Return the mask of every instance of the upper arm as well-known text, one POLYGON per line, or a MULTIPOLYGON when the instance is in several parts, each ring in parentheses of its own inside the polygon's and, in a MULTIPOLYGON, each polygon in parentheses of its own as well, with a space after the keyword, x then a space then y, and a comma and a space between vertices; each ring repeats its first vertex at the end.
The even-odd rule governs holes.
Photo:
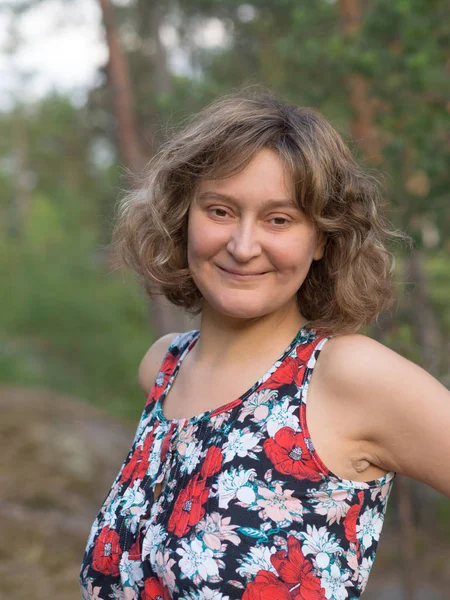
POLYGON ((180 334, 178 333, 169 333, 156 340, 145 354, 140 364, 138 372, 138 377, 139 385, 147 396, 151 391, 165 355, 174 339, 180 334))
POLYGON ((330 346, 323 370, 326 387, 335 390, 336 397, 344 403, 358 426, 359 435, 373 463, 384 469, 398 472, 427 484, 450 497, 450 392, 425 370, 370 338, 359 335, 337 336, 324 347, 330 346))

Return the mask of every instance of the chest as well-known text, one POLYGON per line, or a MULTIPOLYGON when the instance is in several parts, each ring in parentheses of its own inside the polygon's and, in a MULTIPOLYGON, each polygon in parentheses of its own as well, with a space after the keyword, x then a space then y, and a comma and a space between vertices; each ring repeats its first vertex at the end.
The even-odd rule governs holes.
POLYGON ((166 393, 162 403, 162 411, 166 419, 189 419, 204 412, 219 409, 244 396, 261 380, 261 374, 265 372, 264 367, 266 367, 263 362, 228 370, 220 368, 214 371, 207 369, 191 369, 187 358, 183 370, 179 371, 166 393))
MULTIPOLYGON (((345 406, 337 404, 334 399, 329 397, 329 392, 317 381, 321 375, 316 374, 314 384, 309 387, 307 409, 305 413, 309 431, 315 448, 327 467, 341 478, 358 481, 366 481, 380 477, 386 473, 372 464, 362 450, 360 441, 352 421, 352 415, 346 414, 345 406)), ((258 366, 227 373, 220 372, 189 375, 188 368, 178 374, 162 404, 161 409, 166 419, 188 419, 211 410, 220 409, 244 395, 257 378, 258 366)), ((299 415, 299 402, 294 399, 289 410, 294 416, 299 415)), ((278 407, 274 406, 275 412, 282 412, 283 404, 279 396, 278 407)), ((161 492, 162 484, 155 489, 156 496, 161 492)))

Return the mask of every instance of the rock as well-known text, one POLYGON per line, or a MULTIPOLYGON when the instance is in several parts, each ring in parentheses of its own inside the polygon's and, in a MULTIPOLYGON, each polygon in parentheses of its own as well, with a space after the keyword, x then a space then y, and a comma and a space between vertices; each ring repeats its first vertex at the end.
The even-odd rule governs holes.
POLYGON ((137 423, 131 426, 112 418, 84 402, 50 391, 0 386, 0 488, 1 492, 0 523, 3 544, 0 553, 0 596, 18 600, 80 599, 78 573, 90 527, 131 446, 137 423))

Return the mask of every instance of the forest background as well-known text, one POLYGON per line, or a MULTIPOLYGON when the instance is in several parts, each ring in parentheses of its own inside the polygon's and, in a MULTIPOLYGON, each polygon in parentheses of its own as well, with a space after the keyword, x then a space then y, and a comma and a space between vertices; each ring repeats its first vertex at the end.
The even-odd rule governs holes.
MULTIPOLYGON (((106 59, 87 88, 31 94, 40 67, 24 68, 17 59, 27 41, 20 24, 54 9, 61 32, 74 20, 82 24, 84 0, 2 0, 0 18, 6 27, 0 53, 15 69, 16 86, 3 82, 0 109, 0 368, 2 419, 2 453, 16 469, 0 469, 4 501, 0 516, 15 531, 13 549, 1 556, 0 578, 13 599, 29 597, 29 583, 35 598, 72 597, 86 529, 127 452, 144 400, 137 382, 137 366, 154 338, 162 333, 190 328, 186 317, 160 300, 150 304, 134 278, 112 268, 108 249, 117 199, 131 183, 130 173, 139 171, 174 127, 218 96, 246 85, 264 84, 288 101, 317 108, 337 127, 364 165, 377 171, 384 181, 391 223, 412 237, 413 249, 398 244, 395 250, 397 304, 365 332, 419 364, 450 388, 450 275, 449 128, 450 20, 447 0, 256 0, 248 4, 233 0, 138 0, 92 0, 99 14, 98 33, 106 59), (50 438, 59 457, 68 456, 70 478, 43 448, 50 438), (109 460, 102 482, 91 463, 101 447, 101 461, 109 460), (69 413, 76 420, 68 450, 69 433, 56 444, 57 432, 67 426, 69 413), (116 438, 116 455, 108 445, 108 437, 119 422, 128 423, 116 438), (48 533, 30 535, 27 523, 41 519, 48 533), (14 576, 24 570, 23 560, 34 575, 17 586, 14 576), (33 479, 36 464, 48 475, 33 479), (64 546, 60 533, 75 539, 64 546), (87 433, 87 422, 98 428, 87 433)), ((366 598, 450 599, 450 501, 423 485, 399 478, 390 503, 386 527, 366 598)), ((70 78, 72 56, 67 56, 66 75, 70 78)))

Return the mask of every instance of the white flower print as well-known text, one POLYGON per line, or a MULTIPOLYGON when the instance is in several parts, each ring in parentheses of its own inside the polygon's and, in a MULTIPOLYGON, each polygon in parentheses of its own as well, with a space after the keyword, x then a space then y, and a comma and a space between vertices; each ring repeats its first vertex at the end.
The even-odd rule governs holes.
POLYGON ((325 596, 327 599, 338 600, 345 600, 348 596, 348 590, 345 588, 352 586, 352 582, 348 580, 351 573, 347 571, 341 572, 337 565, 333 564, 330 570, 322 571, 321 578, 321 586, 325 591, 325 596))
POLYGON ((263 507, 263 513, 260 518, 270 518, 281 526, 286 524, 289 525, 294 521, 303 522, 303 506, 300 500, 296 498, 292 498, 293 490, 283 489, 280 483, 276 483, 274 489, 270 489, 262 486, 258 487, 258 493, 260 497, 256 502, 257 506, 263 507))
POLYGON ((114 528, 117 520, 117 511, 121 503, 121 498, 119 494, 110 504, 107 510, 104 514, 104 519, 103 517, 104 524, 108 525, 112 529, 114 528))
MULTIPOLYGON (((224 566, 223 561, 215 560, 215 554, 210 548, 204 548, 202 542, 195 538, 191 543, 181 539, 182 548, 177 548, 176 552, 182 557, 178 563, 182 573, 196 584, 203 580, 207 580, 218 576, 218 566, 224 566)), ((218 557, 223 556, 223 553, 216 553, 218 557)))
POLYGON ((345 557, 349 567, 354 573, 352 577, 353 580, 357 579, 358 575, 359 564, 358 563, 357 548, 355 543, 350 543, 349 549, 346 551, 345 557))
POLYGON ((230 525, 231 517, 222 518, 219 512, 214 512, 207 516, 197 524, 197 530, 200 534, 203 533, 203 540, 206 546, 214 550, 218 550, 221 548, 222 540, 227 540, 238 546, 241 537, 233 532, 239 526, 235 525, 230 525))
POLYGON ((251 477, 255 477, 256 473, 255 469, 244 470, 241 466, 239 469, 232 468, 228 471, 225 471, 219 474, 217 483, 215 487, 217 487, 217 493, 219 497, 219 507, 222 508, 228 509, 229 502, 236 497, 238 492, 242 487, 247 486, 251 490, 251 485, 247 485, 251 477))
POLYGON ((190 423, 181 429, 178 435, 177 440, 177 450, 178 454, 184 456, 188 447, 193 441, 195 438, 195 428, 196 428, 194 423, 190 423))
POLYGON ((101 587, 97 586, 93 588, 92 581, 93 580, 89 580, 86 587, 82 585, 81 590, 82 600, 102 600, 102 598, 98 595, 101 591, 101 587))
POLYGON ((296 432, 300 431, 300 427, 298 417, 293 414, 298 408, 295 403, 291 403, 291 399, 288 397, 284 397, 280 402, 274 405, 267 420, 267 431, 270 436, 274 437, 278 430, 286 426, 290 427, 296 432))
POLYGON ((369 557, 364 557, 359 567, 359 574, 358 583, 361 587, 361 593, 365 590, 368 580, 371 569, 373 565, 373 559, 369 557))
POLYGON ((161 435, 156 438, 153 443, 149 456, 149 465, 147 469, 147 475, 153 478, 157 475, 161 462, 161 448, 164 436, 165 435, 161 435))
POLYGON ((108 597, 112 600, 127 600, 126 593, 118 584, 112 584, 111 589, 111 593, 108 597))
POLYGON ((87 548, 90 548, 93 543, 95 537, 98 532, 101 528, 98 517, 97 517, 91 527, 89 535, 87 542, 87 548))
POLYGON ((278 549, 273 546, 269 549, 268 547, 257 547, 253 546, 250 550, 250 552, 241 559, 238 559, 241 564, 241 566, 237 568, 237 573, 242 576, 252 580, 260 570, 270 571, 278 576, 277 572, 273 566, 270 559, 271 555, 275 553, 278 549))
MULTIPOLYGON (((152 417, 150 413, 147 415, 142 417, 138 425, 134 440, 135 442, 138 440, 142 439, 144 436, 144 432, 150 422, 152 417)), ((151 432, 150 431, 145 433, 147 434, 151 432)))
POLYGON ((182 600, 230 600, 229 596, 223 594, 217 590, 213 590, 206 586, 205 586, 199 591, 193 591, 182 597, 182 600))
POLYGON ((339 523, 346 515, 350 507, 350 501, 353 494, 352 490, 346 486, 334 481, 326 481, 317 489, 308 490, 308 495, 312 504, 316 504, 315 509, 315 513, 326 516, 327 523, 331 525, 336 522, 339 523))
POLYGON ((158 549, 162 544, 165 540, 167 536, 167 531, 163 528, 161 524, 155 525, 150 525, 146 531, 144 537, 142 547, 142 559, 144 560, 148 558, 149 562, 153 565, 156 559, 156 553, 158 549))
POLYGON ((201 451, 201 447, 194 441, 186 446, 185 451, 184 457, 184 461, 180 461, 181 467, 181 471, 191 474, 199 462, 200 458, 201 451))
POLYGON ((123 553, 119 566, 120 570, 120 576, 122 584, 124 588, 133 588, 138 582, 142 582, 143 576, 143 572, 142 567, 140 561, 136 560, 130 560, 128 551, 123 553))
POLYGON ((174 590, 175 586, 175 576, 172 568, 176 561, 171 557, 170 552, 166 549, 161 551, 157 548, 156 557, 155 570, 157 575, 164 583, 172 594, 174 590))
POLYGON ((263 389, 262 391, 253 393, 244 401, 237 421, 243 421, 249 415, 253 415, 253 420, 257 422, 262 421, 266 418, 269 412, 269 405, 276 399, 278 394, 277 390, 269 389, 263 389))
POLYGON ((374 541, 379 541, 379 537, 383 526, 383 516, 375 509, 369 508, 364 511, 360 517, 359 522, 357 522, 356 531, 357 538, 364 547, 366 549, 370 547, 374 541))
POLYGON ((237 455, 242 458, 251 455, 249 451, 257 446, 259 439, 252 433, 246 431, 246 429, 241 430, 235 429, 230 432, 227 441, 223 446, 223 450, 225 454, 224 463, 229 462, 237 455))
POLYGON ((389 495, 390 492, 392 488, 390 480, 382 486, 373 488, 371 492, 371 500, 374 501, 376 500, 378 494, 380 494, 380 496, 379 500, 385 503, 387 502, 389 495))
POLYGON ((309 554, 315 555, 316 564, 318 568, 323 569, 327 568, 330 563, 330 557, 334 554, 343 554, 343 550, 340 546, 340 540, 336 540, 335 534, 330 537, 330 533, 325 526, 318 529, 315 526, 307 525, 306 532, 302 532, 298 535, 303 540, 302 551, 305 556, 309 554))
POLYGON ((119 475, 110 490, 104 502, 103 507, 104 512, 107 512, 109 509, 111 504, 116 500, 120 490, 121 486, 121 484, 119 484, 120 475, 122 474, 123 468, 122 468, 119 475))
POLYGON ((122 505, 121 514, 127 518, 127 526, 133 534, 136 532, 140 517, 146 512, 148 505, 148 501, 146 500, 144 492, 140 488, 141 480, 137 479, 134 483, 133 487, 128 487, 125 491, 122 498, 122 505))

